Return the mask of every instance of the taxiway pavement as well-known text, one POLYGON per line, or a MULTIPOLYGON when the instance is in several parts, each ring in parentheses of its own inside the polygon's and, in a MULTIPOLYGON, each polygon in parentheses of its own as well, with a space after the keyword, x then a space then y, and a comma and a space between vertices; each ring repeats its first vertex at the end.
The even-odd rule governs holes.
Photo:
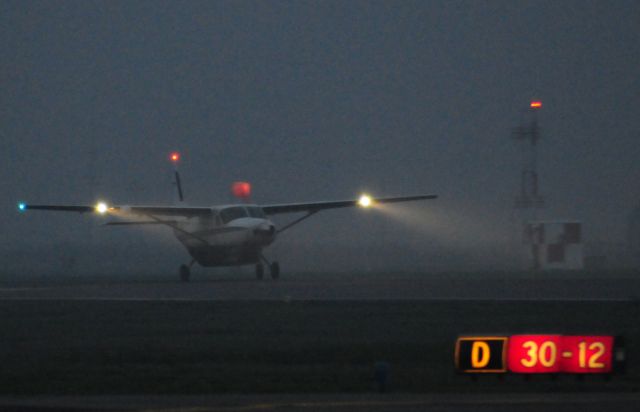
POLYGON ((640 301, 640 279, 574 278, 489 278, 475 277, 471 278, 422 275, 417 274, 405 275, 314 275, 301 276, 292 275, 278 280, 266 280, 260 281, 248 278, 223 278, 207 277, 187 283, 176 281, 119 281, 115 282, 98 279, 93 283, 63 284, 46 284, 31 286, 0 286, 0 300, 79 300, 184 301, 257 300, 281 301, 296 300, 499 300, 628 301, 640 301))

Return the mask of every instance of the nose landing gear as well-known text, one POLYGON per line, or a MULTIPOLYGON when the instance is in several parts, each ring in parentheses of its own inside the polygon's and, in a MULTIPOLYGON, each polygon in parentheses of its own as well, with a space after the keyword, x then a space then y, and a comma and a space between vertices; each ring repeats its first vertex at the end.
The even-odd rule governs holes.
POLYGON ((274 262, 270 264, 270 272, 272 279, 276 280, 279 278, 280 270, 279 264, 278 262, 274 262))
POLYGON ((183 282, 189 282, 190 276, 190 271, 191 267, 195 262, 195 260, 193 260, 187 265, 185 264, 181 265, 179 270, 180 280, 183 282))
MULTIPOLYGON (((269 262, 262 254, 261 257, 262 261, 269 267, 270 275, 273 280, 277 280, 279 278, 280 270, 279 263, 274 261, 275 262, 269 262)), ((262 262, 256 263, 256 277, 258 280, 262 280, 264 275, 264 266, 262 262)))

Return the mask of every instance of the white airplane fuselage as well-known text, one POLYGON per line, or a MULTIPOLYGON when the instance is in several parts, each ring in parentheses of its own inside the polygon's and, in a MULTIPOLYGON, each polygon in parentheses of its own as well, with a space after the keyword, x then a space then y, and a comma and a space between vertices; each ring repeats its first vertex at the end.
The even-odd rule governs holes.
POLYGON ((198 216, 176 222, 173 230, 176 237, 185 247, 196 262, 205 267, 254 264, 260 262, 262 250, 267 246, 274 242, 276 235, 275 225, 267 218, 259 207, 254 205, 231 205, 219 207, 212 207, 210 216, 198 216))

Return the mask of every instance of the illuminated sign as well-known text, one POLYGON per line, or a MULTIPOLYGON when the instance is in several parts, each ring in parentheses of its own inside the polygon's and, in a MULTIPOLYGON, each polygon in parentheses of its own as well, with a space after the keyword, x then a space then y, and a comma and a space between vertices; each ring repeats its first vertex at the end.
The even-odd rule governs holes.
POLYGON ((536 334, 534 335, 515 335, 508 337, 459 337, 456 343, 455 354, 456 367, 460 372, 471 373, 500 373, 508 371, 513 373, 526 374, 561 373, 581 374, 608 373, 612 372, 614 341, 613 336, 565 336, 553 334, 536 334))
POLYGON ((559 355, 560 356, 561 368, 563 372, 572 373, 610 373, 612 369, 613 336, 563 336, 561 345, 562 349, 559 355))
POLYGON ((516 335, 510 337, 508 348, 508 367, 511 372, 520 373, 556 373, 560 372, 560 362, 558 362, 558 353, 561 339, 561 335, 516 335))
POLYGON ((460 337, 456 343, 456 352, 455 356, 457 369, 460 371, 470 373, 501 373, 506 372, 505 356, 507 344, 507 337, 460 337))

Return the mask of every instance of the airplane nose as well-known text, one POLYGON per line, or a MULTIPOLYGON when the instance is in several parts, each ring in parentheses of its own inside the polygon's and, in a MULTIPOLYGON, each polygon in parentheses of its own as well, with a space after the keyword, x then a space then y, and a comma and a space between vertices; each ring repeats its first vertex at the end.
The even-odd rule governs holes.
POLYGON ((272 237, 275 235, 276 230, 274 225, 272 224, 261 224, 260 226, 255 229, 254 230, 254 234, 257 235, 261 235, 265 236, 272 237))
POLYGON ((264 223, 257 227, 253 229, 254 237, 254 241, 264 246, 268 245, 275 241, 276 235, 276 229, 274 225, 270 223, 264 223))

